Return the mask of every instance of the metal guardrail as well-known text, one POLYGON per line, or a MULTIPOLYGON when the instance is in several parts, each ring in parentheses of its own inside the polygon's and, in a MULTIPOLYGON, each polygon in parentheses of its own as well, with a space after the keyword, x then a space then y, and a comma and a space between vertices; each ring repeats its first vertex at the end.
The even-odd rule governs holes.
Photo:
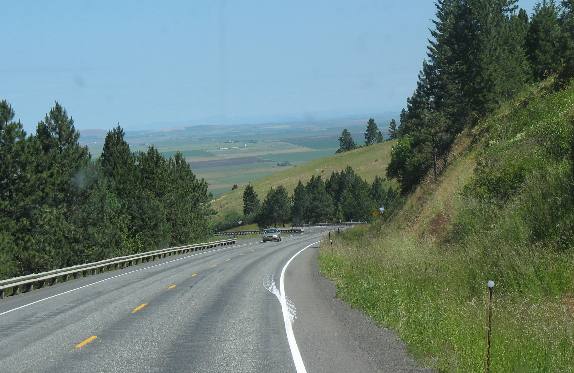
MULTIPOLYGON (((242 230, 244 231, 224 232, 220 232, 216 233, 216 235, 223 236, 238 236, 254 234, 261 234, 263 230, 242 230)), ((282 233, 287 233, 296 234, 303 233, 303 229, 301 228, 293 228, 289 229, 277 229, 282 233)))
POLYGON ((353 221, 349 221, 351 222, 332 223, 324 222, 326 223, 318 223, 312 226, 318 226, 322 227, 335 226, 333 227, 340 226, 346 226, 363 225, 368 223, 364 221, 359 221, 355 222, 353 221))
POLYGON ((184 254, 190 252, 203 250, 219 246, 226 246, 235 244, 237 240, 231 239, 205 243, 181 246, 157 250, 125 256, 108 259, 96 262, 83 264, 45 272, 12 278, 0 281, 0 300, 8 296, 30 291, 34 289, 52 285, 56 283, 70 280, 72 278, 77 278, 131 266, 146 262, 152 261, 174 255, 184 254))
MULTIPOLYGON (((367 222, 357 222, 349 221, 351 222, 331 223, 326 222, 324 223, 319 223, 312 225, 303 225, 303 227, 314 227, 312 226, 327 227, 331 226, 335 227, 350 226, 367 224, 367 222)), ((244 231, 221 232, 217 232, 216 235, 221 236, 240 236, 254 234, 261 234, 263 230, 242 230, 244 231)), ((278 229, 282 233, 303 233, 303 228, 292 228, 290 229, 278 229)))

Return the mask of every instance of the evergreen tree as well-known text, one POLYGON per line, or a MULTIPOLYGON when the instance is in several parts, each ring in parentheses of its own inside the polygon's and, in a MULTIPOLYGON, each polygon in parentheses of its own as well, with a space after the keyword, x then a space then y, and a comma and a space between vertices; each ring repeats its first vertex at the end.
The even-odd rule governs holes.
POLYGON ((0 201, 13 201, 18 189, 22 187, 22 183, 24 160, 22 156, 25 134, 21 123, 13 121, 15 113, 7 101, 3 100, 0 103, 0 197, 0 201))
POLYGON ((374 203, 379 207, 384 206, 387 196, 387 192, 384 185, 382 177, 376 176, 371 186, 370 191, 370 196, 374 203))
POLYGON ((331 196, 328 194, 324 183, 320 176, 312 176, 312 177, 306 186, 306 190, 309 203, 307 209, 308 212, 307 217, 311 223, 316 223, 330 221, 333 217, 335 208, 331 196))
POLYGON ((76 197, 80 197, 79 191, 83 188, 83 176, 80 171, 86 167, 90 159, 87 147, 79 144, 80 134, 75 129, 73 120, 62 106, 56 102, 54 106, 42 121, 38 123, 36 134, 33 139, 38 148, 39 153, 36 159, 36 174, 39 175, 37 189, 42 192, 42 199, 50 205, 59 207, 72 205, 78 203, 76 197))
POLYGON ((263 227, 283 225, 289 221, 291 208, 287 191, 283 186, 278 186, 280 187, 270 189, 262 205, 258 220, 258 224, 263 227))
POLYGON ((446 165, 448 151, 453 140, 452 135, 447 128, 447 122, 445 117, 440 113, 437 112, 433 113, 427 113, 424 119, 426 124, 421 135, 424 139, 425 144, 429 144, 432 160, 432 165, 434 178, 437 179, 438 173, 439 161, 442 160, 443 165, 446 165))
POLYGON ((423 178, 433 161, 428 156, 431 152, 415 152, 414 141, 412 136, 408 135, 400 138, 395 146, 393 146, 391 153, 391 160, 387 168, 387 177, 392 178, 396 178, 399 182, 402 193, 407 193, 413 190, 423 178))
POLYGON ((437 10, 427 54, 428 59, 424 61, 415 92, 407 101, 407 108, 401 113, 400 140, 393 150, 391 160, 386 176, 398 178, 403 192, 411 191, 431 169, 437 174, 439 161, 445 162, 454 138, 466 127, 474 125, 479 118, 492 110, 502 101, 516 94, 528 78, 528 65, 524 48, 528 21, 525 11, 517 12, 516 0, 438 0, 435 5, 437 10))
POLYGON ((140 239, 141 250, 151 247, 160 248, 169 246, 171 234, 170 226, 168 222, 167 216, 169 212, 165 206, 166 199, 169 195, 168 164, 165 158, 159 153, 155 147, 151 146, 145 153, 140 153, 136 155, 137 188, 134 194, 131 198, 128 208, 129 214, 132 218, 131 231, 131 235, 136 236, 140 239))
POLYGON ((395 120, 396 119, 391 119, 391 120, 389 124, 389 139, 393 140, 397 138, 398 136, 398 131, 397 124, 395 120))
POLYGON ((18 273, 17 255, 18 247, 14 237, 23 226, 23 214, 25 210, 27 197, 30 192, 29 185, 28 155, 27 143, 22 124, 14 121, 15 113, 7 101, 3 100, 0 103, 0 232, 0 278, 13 276, 18 273))
POLYGON ((112 186, 118 195, 125 200, 129 199, 129 195, 133 192, 136 183, 135 164, 135 159, 130 149, 129 144, 124 140, 125 135, 123 130, 119 125, 107 133, 104 144, 100 160, 101 165, 104 175, 112 181, 112 186))
POLYGON ((243 213, 245 217, 249 216, 258 212, 260 204, 257 194, 251 184, 248 184, 245 189, 243 195, 243 213))
POLYGON ((352 150, 356 148, 356 145, 354 141, 350 132, 346 129, 345 128, 342 132, 341 136, 339 138, 339 148, 336 153, 340 153, 352 150))
POLYGON ((370 195, 370 187, 365 181, 358 177, 354 177, 349 187, 344 190, 342 194, 340 203, 342 210, 344 219, 348 221, 370 221, 372 212, 377 208, 370 195))
POLYGON ((562 53, 562 67, 559 76, 559 83, 563 85, 567 83, 574 75, 574 0, 562 0, 562 10, 560 20, 562 31, 560 46, 562 53))
POLYGON ((291 213, 293 225, 300 225, 304 224, 307 220, 308 215, 308 211, 307 207, 309 202, 306 189, 304 185, 299 181, 294 191, 293 198, 292 213, 291 213))
POLYGON ((207 238, 209 233, 209 223, 208 218, 212 213, 210 207, 210 194, 208 191, 208 186, 205 180, 197 178, 190 166, 181 152, 176 152, 175 156, 168 160, 168 168, 169 192, 164 199, 164 205, 167 211, 167 219, 170 229, 170 245, 179 245, 207 238))
POLYGON ((30 152, 33 159, 31 164, 30 195, 25 218, 28 222, 29 230, 22 232, 18 239, 20 243, 19 263, 22 272, 26 273, 68 266, 76 263, 79 248, 82 241, 81 228, 73 218, 87 199, 91 177, 86 171, 90 158, 87 148, 79 144, 79 132, 75 131, 74 121, 60 104, 56 103, 44 119, 38 123, 36 134, 30 140, 30 152))
POLYGON ((549 76, 558 72, 561 66, 561 55, 562 53, 560 44, 562 35, 562 31, 559 21, 559 11, 557 6, 553 0, 545 1, 536 5, 529 27, 526 42, 527 53, 535 79, 541 80, 549 76))
POLYGON ((366 130, 364 135, 365 137, 365 143, 368 147, 369 146, 376 143, 380 132, 374 119, 370 118, 368 121, 366 130))
POLYGON ((131 154, 122 129, 118 126, 107 134, 101 160, 92 162, 86 147, 79 145, 79 133, 75 129, 74 122, 58 102, 38 125, 35 135, 26 137, 21 124, 13 120, 15 113, 6 101, 0 101, 0 227, 0 277, 26 274, 68 266, 90 261, 204 239, 209 235, 210 195, 205 181, 197 179, 181 153, 167 160, 153 147, 135 156, 131 154))
POLYGON ((347 190, 350 190, 357 177, 353 169, 349 165, 345 169, 340 172, 333 172, 330 177, 325 183, 325 187, 327 191, 332 198, 335 205, 341 204, 343 195, 347 190))
POLYGON ((132 241, 129 237, 129 229, 130 219, 125 213, 121 199, 114 193, 109 180, 104 176, 102 171, 94 170, 98 175, 97 179, 84 203, 74 216, 74 220, 82 231, 82 237, 81 244, 75 254, 74 262, 81 263, 97 261, 116 256, 119 256, 136 251, 132 248, 132 241))

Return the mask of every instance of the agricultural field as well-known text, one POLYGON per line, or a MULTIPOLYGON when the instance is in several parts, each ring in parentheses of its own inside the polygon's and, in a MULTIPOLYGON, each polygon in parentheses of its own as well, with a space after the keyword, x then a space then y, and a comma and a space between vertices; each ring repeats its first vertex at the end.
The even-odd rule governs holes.
MULTIPOLYGON (((126 138, 133 152, 144 151, 153 144, 166 158, 172 156, 178 151, 183 154, 198 177, 203 178, 208 182, 210 191, 216 198, 231 190, 234 185, 243 186, 250 182, 300 166, 309 161, 333 155, 338 148, 338 138, 343 128, 348 128, 358 144, 362 143, 365 124, 368 118, 364 117, 321 121, 310 123, 285 123, 229 126, 221 125, 198 126, 152 131, 126 131, 126 138)), ((82 131, 81 142, 89 147, 90 153, 97 158, 102 150, 106 132, 102 130, 82 131)), ((380 115, 374 118, 380 123, 380 127, 384 132, 391 115, 380 115)))

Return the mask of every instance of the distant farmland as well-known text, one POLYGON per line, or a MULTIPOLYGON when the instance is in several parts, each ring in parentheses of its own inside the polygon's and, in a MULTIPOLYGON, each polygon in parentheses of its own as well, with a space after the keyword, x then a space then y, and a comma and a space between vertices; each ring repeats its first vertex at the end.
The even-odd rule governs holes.
MULTIPOLYGON (((368 117, 358 118, 320 121, 312 123, 290 123, 228 126, 194 126, 169 130, 153 131, 128 131, 125 136, 133 152, 146 151, 148 147, 154 145, 165 157, 171 157, 178 151, 182 153, 196 174, 208 182, 210 191, 217 197, 230 190, 234 184, 243 185, 287 169, 298 166, 315 159, 333 155, 338 147, 338 137, 343 128, 349 128, 357 143, 362 143, 365 123, 368 117)), ((88 147, 92 155, 97 156, 101 153, 106 131, 89 131, 79 140, 88 147)), ((390 116, 381 120, 375 116, 383 130, 390 116)))

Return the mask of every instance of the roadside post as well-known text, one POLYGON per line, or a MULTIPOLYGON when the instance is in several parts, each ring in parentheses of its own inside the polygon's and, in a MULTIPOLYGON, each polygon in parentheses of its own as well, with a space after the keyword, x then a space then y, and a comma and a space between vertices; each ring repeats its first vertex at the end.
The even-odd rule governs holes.
POLYGON ((331 231, 328 232, 328 236, 330 243, 331 251, 331 255, 333 255, 333 240, 331 238, 331 231))
POLYGON ((492 321, 492 311, 493 289, 495 284, 493 280, 489 280, 487 284, 489 293, 488 306, 488 314, 487 337, 487 344, 486 363, 485 372, 490 373, 491 363, 491 343, 492 321))

